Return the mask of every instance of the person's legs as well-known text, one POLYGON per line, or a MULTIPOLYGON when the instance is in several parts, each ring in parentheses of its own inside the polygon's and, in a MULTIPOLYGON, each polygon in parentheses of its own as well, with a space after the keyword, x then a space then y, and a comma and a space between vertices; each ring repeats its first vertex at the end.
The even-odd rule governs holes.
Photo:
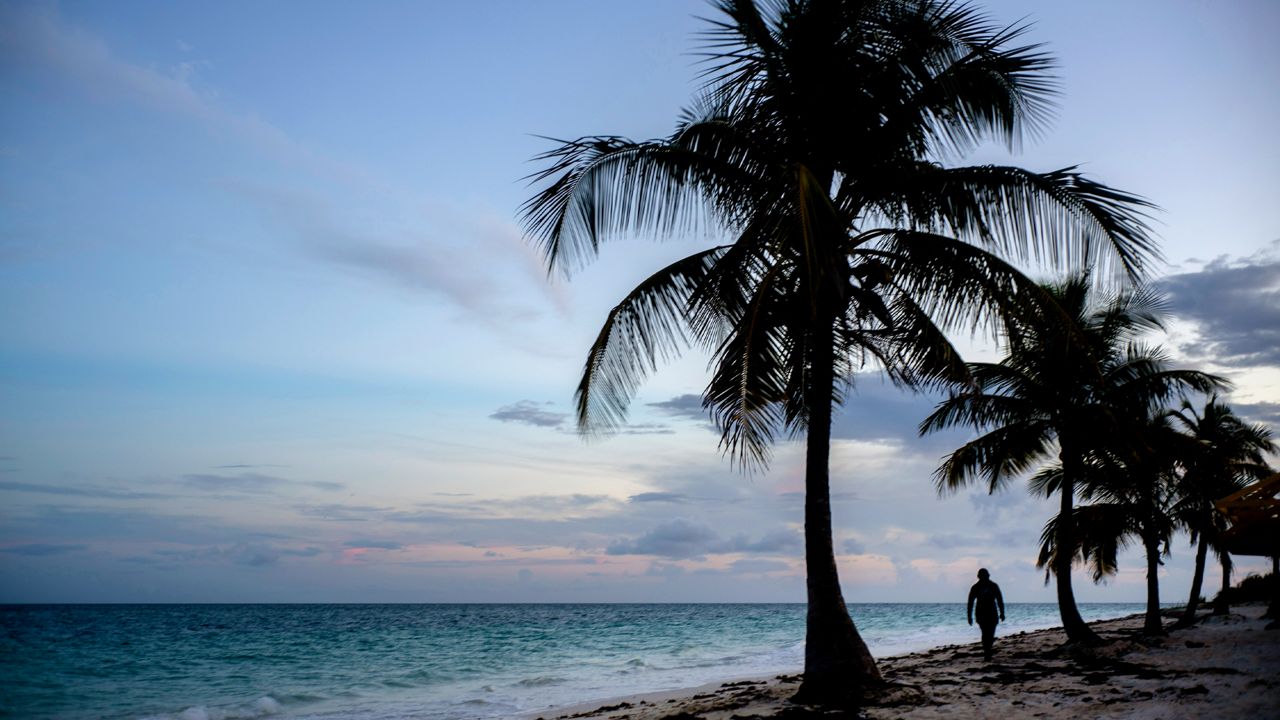
POLYGON ((996 623, 992 622, 982 622, 980 625, 982 636, 982 640, 984 659, 989 661, 992 657, 993 651, 994 635, 996 623))

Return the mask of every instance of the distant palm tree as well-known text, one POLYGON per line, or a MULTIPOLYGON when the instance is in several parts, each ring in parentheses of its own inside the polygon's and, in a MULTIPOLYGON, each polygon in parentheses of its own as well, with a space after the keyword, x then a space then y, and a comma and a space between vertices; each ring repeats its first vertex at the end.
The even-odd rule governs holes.
POLYGON ((723 14, 708 33, 708 83, 668 138, 639 142, 611 136, 564 141, 537 159, 548 164, 532 178, 544 187, 523 207, 526 229, 540 244, 550 268, 567 271, 594 257, 604 239, 644 234, 702 233, 725 240, 657 271, 612 309, 590 351, 576 397, 579 428, 587 435, 617 429, 640 382, 663 361, 694 344, 711 353, 712 376, 702 401, 720 429, 722 448, 745 469, 763 467, 780 432, 806 436, 805 524, 808 607, 805 672, 797 700, 839 702, 881 677, 842 600, 832 539, 828 460, 833 406, 846 400, 855 368, 875 361, 899 384, 966 380, 966 368, 943 332, 952 328, 989 327, 1039 290, 1008 261, 1034 259, 1081 266, 1103 263, 1135 277, 1156 253, 1143 226, 1145 202, 1065 170, 1043 173, 1001 166, 945 167, 933 158, 959 155, 992 138, 1014 145, 1044 119, 1053 87, 1045 73, 1052 63, 1033 45, 1013 45, 1026 28, 996 26, 969 6, 929 0, 720 0, 713 5, 723 14))
MULTIPOLYGON (((1088 449, 1078 485, 1080 498, 1091 503, 1075 508, 1072 514, 1077 557, 1090 566, 1095 583, 1116 571, 1118 550, 1135 540, 1145 549, 1147 600, 1143 631, 1147 635, 1164 635, 1159 596, 1159 568, 1162 557, 1169 554, 1171 540, 1177 525, 1174 508, 1178 497, 1178 462, 1192 451, 1188 438, 1171 428, 1164 410, 1145 402, 1146 407, 1112 408, 1112 417, 1118 421, 1108 444, 1088 449)), ((1051 568, 1056 555, 1056 517, 1045 529, 1038 566, 1051 568)), ((1033 480, 1033 488, 1051 495, 1060 479, 1060 464, 1050 473, 1039 473, 1033 480)), ((1164 363, 1158 353, 1148 358, 1155 363, 1164 363)), ((1206 375, 1201 381, 1213 382, 1217 379, 1206 375)))
MULTIPOLYGON (((1041 560, 1054 574, 1062 623, 1070 642, 1097 643, 1098 639, 1079 614, 1071 582, 1071 563, 1083 551, 1079 541, 1082 518, 1073 511, 1076 492, 1088 481, 1105 452, 1121 452, 1116 440, 1126 437, 1125 418, 1136 407, 1156 407, 1183 390, 1205 391, 1217 387, 1218 379, 1197 372, 1169 369, 1163 356, 1136 341, 1145 332, 1160 328, 1160 299, 1145 289, 1095 299, 1090 276, 1083 274, 1044 288, 1052 302, 1029 311, 1025 319, 1010 326, 1006 356, 998 363, 970 364, 976 386, 948 397, 921 425, 921 434, 965 424, 985 433, 945 457, 936 474, 939 492, 955 491, 983 478, 990 493, 997 491, 1013 480, 1046 465, 1033 487, 1060 495, 1060 511, 1043 538, 1041 560)), ((1121 516, 1110 521, 1121 528, 1132 519, 1121 516)))
POLYGON ((1200 596, 1208 551, 1212 549, 1223 560, 1224 598, 1230 579, 1230 558, 1217 544, 1219 536, 1225 529, 1225 519, 1213 508, 1213 502, 1240 490, 1250 482, 1273 472, 1265 460, 1265 454, 1277 452, 1270 429, 1262 425, 1244 423, 1227 405, 1213 395, 1199 413, 1189 401, 1184 401, 1180 410, 1171 413, 1170 417, 1196 444, 1196 451, 1184 462, 1185 468, 1179 483, 1180 498, 1176 510, 1182 524, 1190 534, 1192 543, 1197 545, 1195 565, 1190 594, 1185 611, 1175 626, 1188 626, 1194 622, 1200 596))

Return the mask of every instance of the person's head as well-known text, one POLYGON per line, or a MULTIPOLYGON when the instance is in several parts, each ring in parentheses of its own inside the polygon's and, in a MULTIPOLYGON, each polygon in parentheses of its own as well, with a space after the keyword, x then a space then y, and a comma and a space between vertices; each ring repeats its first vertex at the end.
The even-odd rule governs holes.
POLYGON ((986 580, 990 578, 990 574, 986 568, 982 568, 977 571, 977 576, 979 580, 986 580))

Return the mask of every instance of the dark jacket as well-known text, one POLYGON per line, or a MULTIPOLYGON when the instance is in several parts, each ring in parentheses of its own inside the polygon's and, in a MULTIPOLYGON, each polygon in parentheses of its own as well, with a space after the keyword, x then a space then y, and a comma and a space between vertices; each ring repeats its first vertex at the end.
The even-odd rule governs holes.
POLYGON ((980 580, 972 586, 968 598, 968 615, 971 622, 974 617, 975 602, 977 607, 977 619, 979 624, 997 624, 998 618, 1004 616, 1004 605, 1002 596, 999 586, 990 580, 980 580))

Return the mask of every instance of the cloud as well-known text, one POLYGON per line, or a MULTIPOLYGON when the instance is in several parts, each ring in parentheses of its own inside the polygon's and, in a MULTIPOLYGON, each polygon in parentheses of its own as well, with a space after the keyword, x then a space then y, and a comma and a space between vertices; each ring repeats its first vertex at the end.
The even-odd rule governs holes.
POLYGON ((954 533, 931 534, 927 539, 928 544, 941 549, 950 549, 960 547, 971 547, 987 545, 990 541, 988 538, 954 533))
POLYGON ((688 501, 688 496, 681 493, 669 492, 646 492, 630 496, 629 501, 635 503, 661 502, 676 503, 682 503, 688 501))
POLYGON ((360 178, 347 194, 360 196, 359 206, 377 208, 377 222, 349 211, 354 201, 335 202, 332 195, 312 190, 229 181, 221 185, 257 209, 263 222, 270 224, 277 233, 293 240, 305 256, 385 288, 445 298, 453 307, 464 312, 468 322, 502 329, 510 341, 512 329, 518 330, 545 313, 526 298, 540 296, 557 306, 562 300, 532 257, 533 253, 514 224, 487 207, 467 208, 437 203, 424 213, 416 197, 360 178))
POLYGON ((297 505, 294 509, 302 516, 327 521, 354 522, 365 522, 371 519, 371 515, 380 515, 391 508, 365 505, 323 504, 319 505, 297 505))
POLYGON ((551 403, 542 404, 529 400, 522 400, 513 404, 502 407, 488 417, 504 422, 512 422, 521 423, 538 427, 546 427, 557 428, 563 425, 568 417, 567 413, 552 412, 544 408, 551 403))
POLYGON ((448 533, 452 542, 471 537, 500 533, 520 540, 511 540, 512 544, 543 544, 547 533, 607 532, 616 528, 619 513, 626 504, 612 495, 577 494, 542 495, 421 502, 408 509, 387 511, 377 514, 378 521, 416 525, 435 533, 448 533))
POLYGON ((278 564, 280 553, 269 546, 246 545, 233 548, 230 554, 234 563, 256 567, 278 564))
POLYGON ((1280 239, 1267 248, 1246 258, 1237 260, 1224 255, 1208 263, 1199 271, 1172 275, 1156 284, 1166 294, 1173 314, 1195 324, 1198 332, 1195 339, 1181 344, 1181 349, 1192 357, 1228 367, 1280 366, 1280 239))
POLYGON ((854 388, 848 395, 844 404, 833 417, 832 439, 868 441, 890 441, 902 445, 909 445, 913 451, 943 454, 952 450, 963 442, 963 430, 942 431, 920 438, 918 431, 919 425, 943 398, 939 393, 923 394, 896 387, 879 372, 857 373, 853 378, 854 388))
POLYGON ((190 474, 183 476, 182 481, 185 485, 201 491, 224 492, 270 493, 291 487, 306 487, 330 491, 342 490, 344 486, 339 483, 324 481, 300 481, 255 473, 243 473, 238 475, 190 474))
POLYGON ((728 570, 734 574, 760 574, 791 570, 791 565, 783 561, 765 559, 743 558, 732 563, 728 570))
POLYGON ((702 407, 702 398, 695 394, 684 394, 665 401, 647 403, 647 406, 656 408, 668 414, 675 416, 701 420, 708 420, 708 412, 702 407))
POLYGON ((18 482, 0 482, 0 490, 38 494, 107 499, 158 499, 172 497, 168 494, 122 490, 90 486, 68 486, 46 485, 18 482))
POLYGON ((18 555, 37 557, 59 555, 80 551, 86 549, 88 545, 80 544, 55 544, 34 543, 0 548, 0 552, 18 555))
MULTIPOLYGON (((616 499, 608 495, 574 493, 562 495, 537 495, 506 499, 476 500, 464 505, 460 504, 451 506, 467 513, 477 512, 495 515, 527 518, 537 515, 554 519, 562 519, 573 516, 579 516, 588 511, 593 515, 596 511, 611 509, 617 504, 616 499)), ((424 507, 447 508, 448 506, 424 504, 424 507)))
POLYGON ((606 553, 610 555, 655 555, 676 559, 684 559, 704 556, 708 553, 711 546, 719 540, 718 536, 709 526, 682 518, 676 518, 660 524, 638 537, 633 539, 615 541, 606 548, 606 553))
POLYGON ((1280 403, 1260 402, 1258 403, 1233 403, 1232 408, 1240 417, 1248 421, 1280 426, 1280 403))
POLYGON ((458 272, 459 267, 465 267, 464 260, 458 253, 445 251, 436 244, 423 239, 395 243, 367 236, 358 231, 342 228, 337 221, 313 212, 301 214, 307 219, 295 219, 299 232, 308 242, 308 248, 318 259, 415 291, 435 291, 453 300, 461 306, 477 310, 488 309, 491 300, 499 295, 489 282, 470 272, 458 272))
POLYGON ((344 545, 351 548, 370 549, 395 550, 401 549, 404 547, 401 543, 389 541, 362 539, 346 541, 344 545))
POLYGON ((841 547, 844 553, 847 554, 859 555, 865 553, 866 547, 864 543, 854 538, 848 538, 842 542, 841 547))
POLYGON ((33 508, 28 512, 8 516, 0 526, 0 541, 53 536, 62 541, 81 541, 92 544, 113 541, 172 542, 213 544, 244 537, 244 529, 226 526, 209 517, 194 515, 172 515, 134 508, 116 508, 96 505, 83 507, 50 505, 33 508))
POLYGON ((286 467, 285 465, 273 464, 255 464, 237 463, 235 464, 229 464, 213 466, 213 469, 253 469, 286 467))
POLYGON ((986 527, 997 527, 1013 521, 1026 518, 1026 511, 1036 504, 1036 499, 1015 485, 1006 489, 991 493, 975 491, 968 494, 968 500, 978 515, 979 524, 986 527))
POLYGON ((670 580, 678 578, 682 576, 686 573, 686 569, 682 566, 675 564, 654 562, 649 565, 645 571, 645 575, 651 577, 661 577, 670 580))
POLYGON ((648 424, 629 424, 624 426, 619 430, 619 434, 626 435, 668 435, 676 433, 671 427, 663 424, 650 423, 648 424))
POLYGON ((661 523, 638 537, 616 540, 607 546, 606 555, 653 555, 675 559, 701 558, 707 555, 744 553, 775 554, 790 551, 801 547, 802 543, 798 534, 790 530, 782 530, 767 534, 756 541, 743 534, 739 534, 727 539, 723 538, 708 525, 683 518, 675 518, 661 523))
POLYGON ((979 559, 972 557, 962 557, 948 562, 944 562, 930 558, 919 558, 911 560, 908 565, 912 570, 925 579, 931 582, 942 580, 953 585, 961 585, 976 576, 976 571, 980 566, 979 559))
POLYGON ((235 563, 254 567, 278 564, 280 558, 285 556, 302 557, 313 557, 319 555, 323 552, 320 548, 308 547, 299 549, 283 548, 262 544, 237 544, 224 552, 225 556, 235 563))
POLYGON ((711 553, 753 553, 770 554, 783 553, 803 547, 802 538, 796 532, 789 530, 780 530, 766 535, 756 541, 752 541, 744 534, 736 535, 728 541, 713 546, 711 553))
MULTIPOLYGON (((273 566, 278 564, 282 557, 314 557, 320 555, 325 551, 317 547, 289 548, 263 543, 235 543, 229 546, 207 546, 182 549, 165 549, 155 550, 152 554, 167 562, 184 565, 213 563, 218 564, 229 562, 233 564, 254 567, 273 566)), ((131 562, 146 562, 138 559, 127 559, 131 562)))

